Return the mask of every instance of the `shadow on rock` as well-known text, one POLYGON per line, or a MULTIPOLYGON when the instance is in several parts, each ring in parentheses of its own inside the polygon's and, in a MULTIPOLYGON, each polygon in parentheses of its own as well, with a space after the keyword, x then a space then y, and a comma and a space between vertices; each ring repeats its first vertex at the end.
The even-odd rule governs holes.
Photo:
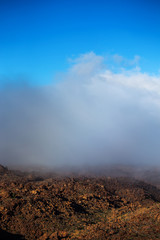
POLYGON ((1 229, 0 230, 0 240, 25 240, 25 239, 22 235, 9 233, 1 229))

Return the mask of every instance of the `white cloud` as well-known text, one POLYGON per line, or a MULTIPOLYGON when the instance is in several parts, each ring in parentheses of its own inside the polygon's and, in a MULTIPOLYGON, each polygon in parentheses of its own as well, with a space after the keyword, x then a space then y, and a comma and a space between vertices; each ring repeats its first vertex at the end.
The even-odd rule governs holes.
POLYGON ((139 65, 140 57, 141 56, 135 55, 133 59, 128 59, 124 57, 117 54, 116 54, 112 56, 114 62, 117 64, 121 65, 121 67, 130 67, 137 66, 139 65))
MULTIPOLYGON (((103 62, 104 58, 92 53, 84 54, 74 60, 71 67, 63 78, 59 83, 48 86, 32 88, 28 86, 1 89, 0 100, 0 125, 2 130, 0 137, 0 153, 4 160, 9 162, 14 161, 30 161, 54 165, 59 164, 76 164, 109 162, 110 160, 120 161, 124 160, 141 162, 142 163, 152 160, 152 163, 158 164, 160 151, 159 147, 160 137, 160 76, 151 76, 135 68, 117 73, 113 72, 105 66, 103 62)), ((132 62, 137 62, 139 58, 135 57, 132 62)))

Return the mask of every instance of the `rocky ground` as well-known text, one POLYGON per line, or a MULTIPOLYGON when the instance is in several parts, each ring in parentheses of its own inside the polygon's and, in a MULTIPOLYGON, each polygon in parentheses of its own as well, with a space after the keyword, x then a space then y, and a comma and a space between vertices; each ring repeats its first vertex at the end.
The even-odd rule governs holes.
POLYGON ((159 182, 154 179, 154 185, 152 184, 152 178, 148 175, 156 176, 147 172, 145 181, 140 180, 137 174, 137 179, 126 174, 116 177, 97 174, 63 174, 63 176, 59 174, 38 174, 34 172, 30 173, 18 171, 11 171, 0 165, 0 222, 1 226, 0 235, 0 239, 24 239, 32 240, 36 239, 40 240, 61 239, 94 240, 113 239, 117 240, 134 239, 160 239, 160 197, 159 182))

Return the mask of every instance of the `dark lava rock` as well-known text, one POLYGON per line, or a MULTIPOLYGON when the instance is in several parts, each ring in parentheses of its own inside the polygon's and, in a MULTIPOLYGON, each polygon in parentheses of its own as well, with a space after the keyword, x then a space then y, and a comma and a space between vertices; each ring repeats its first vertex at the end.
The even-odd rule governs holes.
POLYGON ((2 174, 8 172, 8 168, 3 166, 4 165, 0 165, 0 174, 2 174))

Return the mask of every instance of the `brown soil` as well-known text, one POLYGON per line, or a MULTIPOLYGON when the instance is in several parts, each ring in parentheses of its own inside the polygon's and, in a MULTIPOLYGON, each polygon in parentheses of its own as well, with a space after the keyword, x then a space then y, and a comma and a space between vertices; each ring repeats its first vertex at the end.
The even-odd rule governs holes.
POLYGON ((127 177, 118 177, 118 178, 94 176, 76 176, 64 177, 48 175, 38 175, 31 173, 23 173, 19 171, 10 171, 6 168, 0 166, 0 222, 1 226, 0 235, 0 239, 26 239, 30 240, 69 239, 94 240, 113 239, 117 240, 134 239, 160 239, 160 190, 154 186, 139 180, 127 177))

